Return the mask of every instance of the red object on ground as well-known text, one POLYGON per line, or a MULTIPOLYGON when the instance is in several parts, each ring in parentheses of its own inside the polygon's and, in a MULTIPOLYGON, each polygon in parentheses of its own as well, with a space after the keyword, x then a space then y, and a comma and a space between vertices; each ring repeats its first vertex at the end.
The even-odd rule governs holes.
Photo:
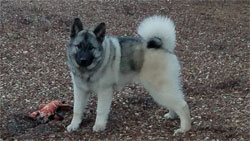
POLYGON ((68 110, 73 109, 71 108, 73 107, 68 104, 63 103, 65 102, 57 101, 53 101, 47 104, 42 104, 39 106, 40 110, 34 112, 29 115, 29 117, 35 119, 40 120, 40 122, 44 123, 48 122, 48 121, 53 119, 62 120, 63 118, 62 116, 57 113, 58 108, 68 110))

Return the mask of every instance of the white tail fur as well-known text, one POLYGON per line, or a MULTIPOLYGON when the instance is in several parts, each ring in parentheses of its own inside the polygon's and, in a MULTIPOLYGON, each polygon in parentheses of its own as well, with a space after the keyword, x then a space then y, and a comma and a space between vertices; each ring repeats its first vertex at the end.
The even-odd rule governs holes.
POLYGON ((152 39, 152 38, 157 37, 161 39, 163 44, 162 47, 166 49, 172 53, 175 47, 176 38, 175 31, 175 26, 172 20, 165 16, 153 16, 147 18, 142 21, 137 30, 138 34, 148 42, 152 39))

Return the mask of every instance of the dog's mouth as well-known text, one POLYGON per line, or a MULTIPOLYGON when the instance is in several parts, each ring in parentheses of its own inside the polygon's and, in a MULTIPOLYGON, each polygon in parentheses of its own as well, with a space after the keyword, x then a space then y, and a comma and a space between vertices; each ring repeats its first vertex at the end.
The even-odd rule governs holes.
POLYGON ((94 59, 91 64, 86 67, 89 71, 90 70, 95 69, 98 65, 99 67, 99 63, 100 64, 102 59, 100 58, 102 57, 97 57, 99 58, 94 58, 94 59))
POLYGON ((99 66, 100 66, 101 62, 102 64, 103 53, 99 51, 95 51, 97 52, 94 52, 94 58, 92 62, 88 67, 87 65, 87 69, 90 70, 94 69, 99 66))

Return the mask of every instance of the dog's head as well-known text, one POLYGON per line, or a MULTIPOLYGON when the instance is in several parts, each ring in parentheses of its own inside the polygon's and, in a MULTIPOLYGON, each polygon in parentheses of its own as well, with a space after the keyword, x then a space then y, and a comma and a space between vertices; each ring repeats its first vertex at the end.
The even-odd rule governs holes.
POLYGON ((67 53, 70 58, 77 67, 84 68, 90 70, 94 68, 101 62, 103 54, 103 50, 102 43, 105 37, 105 24, 103 23, 98 24, 96 27, 89 29, 84 29, 82 23, 79 18, 75 18, 73 22, 71 29, 70 40, 67 53))

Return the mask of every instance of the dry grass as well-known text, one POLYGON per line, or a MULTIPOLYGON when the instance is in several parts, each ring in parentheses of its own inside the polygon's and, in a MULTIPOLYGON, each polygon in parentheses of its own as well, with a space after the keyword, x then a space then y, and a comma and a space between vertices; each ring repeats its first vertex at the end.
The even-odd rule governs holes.
POLYGON ((8 140, 15 139, 21 140, 28 139, 38 139, 55 140, 64 139, 69 140, 73 139, 100 140, 148 140, 152 139, 167 140, 249 140, 250 124, 250 97, 249 84, 250 29, 249 25, 250 21, 250 2, 241 0, 237 1, 233 0, 223 1, 199 1, 191 0, 187 2, 158 0, 158 1, 103 1, 99 0, 89 1, 45 0, 41 1, 31 0, 2 0, 0 9, 1 16, 0 35, 0 71, 1 120, 0 139, 8 140), (91 132, 95 117, 96 97, 91 97, 85 118, 80 130, 70 134, 65 131, 65 126, 70 123, 72 113, 66 113, 63 121, 52 121, 47 124, 37 124, 26 117, 30 112, 36 109, 39 104, 58 99, 73 104, 72 86, 66 64, 65 49, 69 34, 69 27, 73 17, 80 17, 87 26, 92 26, 100 22, 106 22, 109 34, 123 36, 136 36, 135 29, 141 19, 154 14, 168 15, 176 22, 177 42, 176 53, 182 65, 183 89, 191 109, 192 122, 193 126, 190 132, 174 137, 173 132, 179 125, 179 120, 167 120, 162 117, 166 110, 156 104, 142 87, 138 85, 130 85, 120 92, 115 93, 109 120, 107 130, 101 133, 91 132))

